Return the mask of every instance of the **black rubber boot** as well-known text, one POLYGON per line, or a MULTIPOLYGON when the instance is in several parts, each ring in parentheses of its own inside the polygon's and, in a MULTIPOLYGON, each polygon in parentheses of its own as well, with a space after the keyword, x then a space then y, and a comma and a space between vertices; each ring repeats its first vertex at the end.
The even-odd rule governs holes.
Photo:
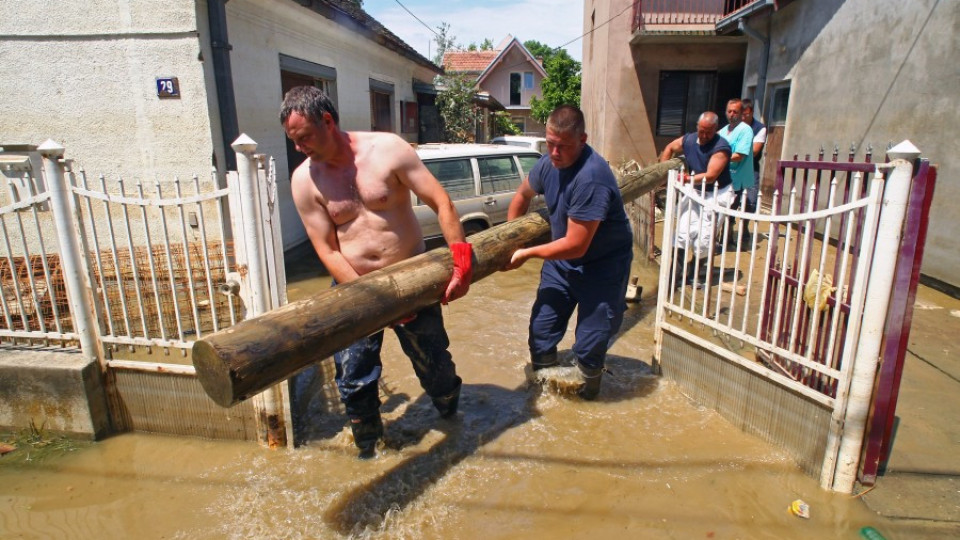
POLYGON ((584 366, 578 362, 578 367, 585 383, 578 393, 581 398, 585 400, 592 400, 596 399, 600 391, 603 368, 592 368, 584 366))
POLYGON ((455 415, 458 409, 459 398, 462 385, 462 381, 458 376, 456 386, 450 393, 443 396, 431 398, 433 403, 440 414, 441 418, 449 418, 455 415))
POLYGON ((694 259, 688 263, 687 278, 686 284, 694 286, 696 288, 702 288, 709 279, 711 274, 711 269, 708 264, 709 260, 706 256, 698 260, 694 259))
POLYGON ((350 425, 354 438, 355 444, 359 450, 358 458, 364 460, 375 457, 377 441, 383 436, 383 426, 380 414, 375 415, 359 419, 351 419, 350 425))
POLYGON ((682 248, 677 248, 676 255, 674 262, 673 284, 674 288, 678 288, 682 286, 684 277, 683 272, 687 262, 687 255, 686 250, 682 248))
POLYGON ((539 355, 531 354, 532 370, 535 372, 542 369, 559 366, 557 351, 552 352, 539 355))

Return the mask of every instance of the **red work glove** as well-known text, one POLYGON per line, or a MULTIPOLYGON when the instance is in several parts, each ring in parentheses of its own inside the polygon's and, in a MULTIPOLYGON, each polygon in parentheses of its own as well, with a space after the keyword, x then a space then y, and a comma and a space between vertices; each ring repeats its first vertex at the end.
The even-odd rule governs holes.
POLYGON ((472 248, 471 244, 464 242, 456 242, 450 245, 451 252, 454 265, 453 274, 441 302, 445 304, 463 296, 468 292, 470 284, 472 280, 472 248))

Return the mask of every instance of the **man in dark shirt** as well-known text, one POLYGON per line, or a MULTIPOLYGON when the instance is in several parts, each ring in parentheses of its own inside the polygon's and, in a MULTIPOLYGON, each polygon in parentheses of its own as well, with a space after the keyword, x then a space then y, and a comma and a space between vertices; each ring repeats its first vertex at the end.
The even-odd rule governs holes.
MULTIPOLYGON (((735 197, 728 165, 731 154, 731 149, 728 143, 718 135, 718 117, 715 113, 708 111, 701 114, 698 120, 697 133, 689 133, 672 141, 663 151, 660 156, 660 161, 666 161, 679 154, 683 154, 687 165, 687 170, 679 181, 696 185, 707 184, 705 192, 707 200, 715 197, 718 203, 728 207, 735 197), (715 182, 717 188, 715 193, 713 187, 715 182)), ((713 239, 713 212, 704 208, 685 197, 680 202, 678 206, 679 217, 677 234, 675 240, 678 247, 676 274, 682 274, 682 265, 686 261, 688 249, 692 250, 696 259, 705 259, 713 239)))
POLYGON ((551 112, 546 125, 547 152, 533 168, 516 192, 508 211, 508 218, 512 219, 525 214, 533 197, 542 193, 549 211, 552 241, 545 244, 519 249, 514 253, 507 269, 517 268, 530 258, 544 258, 540 283, 531 316, 528 342, 534 371, 558 365, 557 346, 563 337, 574 308, 578 313, 573 350, 584 383, 579 392, 581 398, 594 400, 599 392, 605 357, 610 340, 620 328, 626 308, 625 296, 632 257, 632 234, 616 179, 605 159, 586 144, 585 122, 582 112, 574 106, 562 106, 551 112))

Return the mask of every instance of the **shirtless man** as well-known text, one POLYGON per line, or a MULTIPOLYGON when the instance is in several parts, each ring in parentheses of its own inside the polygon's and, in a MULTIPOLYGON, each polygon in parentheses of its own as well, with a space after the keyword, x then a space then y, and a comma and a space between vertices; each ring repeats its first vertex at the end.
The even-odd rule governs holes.
MULTIPOLYGON (((279 116, 287 136, 308 159, 295 170, 291 179, 292 196, 313 247, 336 283, 346 283, 363 275, 424 252, 425 243, 411 204, 411 192, 435 211, 445 239, 453 253, 454 271, 441 302, 446 303, 467 294, 472 275, 472 248, 466 241, 457 211, 445 190, 425 167, 409 144, 394 133, 372 132, 347 132, 340 129, 338 114, 330 99, 317 88, 302 85, 286 93, 279 116)), ((382 330, 335 354, 336 380, 361 458, 373 457, 383 432, 378 385, 382 369, 380 353, 383 336, 382 330)), ((393 325, 403 350, 409 357, 422 386, 444 419, 456 414, 462 382, 451 359, 440 306, 436 303, 393 325)))

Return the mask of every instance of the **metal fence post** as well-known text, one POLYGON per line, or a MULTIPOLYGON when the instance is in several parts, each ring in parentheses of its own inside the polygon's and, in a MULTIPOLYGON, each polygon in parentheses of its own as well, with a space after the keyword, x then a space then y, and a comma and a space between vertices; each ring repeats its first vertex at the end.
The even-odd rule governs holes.
POLYGON ((884 329, 895 272, 904 220, 910 189, 914 160, 920 156, 920 151, 907 140, 889 151, 888 155, 893 161, 889 164, 893 169, 885 185, 882 208, 877 229, 876 240, 867 288, 862 320, 841 437, 832 489, 844 493, 852 493, 859 468, 862 445, 876 378, 884 329))
MULTIPOLYGON (((269 289, 265 278, 266 268, 262 236, 258 182, 259 175, 255 153, 258 144, 246 134, 242 134, 230 145, 236 153, 240 197, 241 219, 243 230, 240 239, 234 239, 244 242, 247 266, 248 289, 251 297, 247 315, 255 317, 267 312, 270 306, 269 289)), ((282 391, 279 386, 274 386, 259 394, 254 400, 255 407, 258 411, 258 437, 271 448, 287 445, 286 429, 282 407, 282 391)))
POLYGON ((99 340, 99 332, 82 259, 71 200, 72 193, 66 181, 63 164, 59 160, 64 156, 64 147, 50 139, 37 147, 43 159, 44 171, 50 195, 50 200, 60 251, 60 258, 73 325, 79 337, 82 354, 88 358, 97 361, 101 368, 103 357, 99 340))

